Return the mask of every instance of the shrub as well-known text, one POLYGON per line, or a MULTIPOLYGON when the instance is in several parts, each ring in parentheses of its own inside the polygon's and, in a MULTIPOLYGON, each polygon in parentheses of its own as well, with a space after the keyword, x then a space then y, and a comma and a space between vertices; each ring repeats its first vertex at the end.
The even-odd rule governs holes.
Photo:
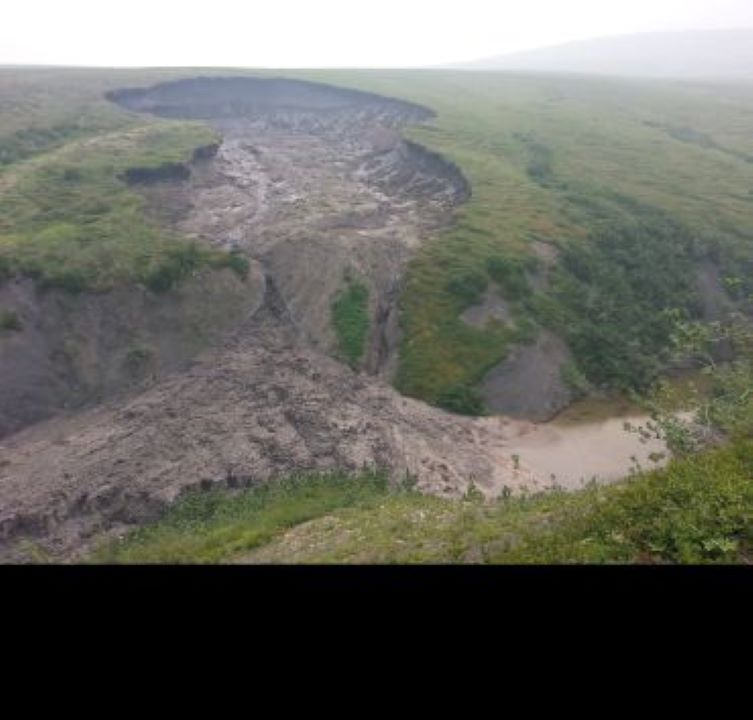
POLYGON ((695 247, 693 235, 678 225, 653 219, 613 227, 593 234, 589 242, 574 241, 564 246, 561 266, 553 273, 548 302, 538 298, 529 305, 539 321, 552 327, 564 336, 573 352, 578 365, 590 382, 619 389, 645 390, 657 377, 667 359, 674 322, 668 310, 676 309, 681 315, 690 316, 697 311, 695 285, 697 266, 694 259, 695 247))
POLYGON ((0 332, 7 331, 19 331, 23 329, 22 323, 16 312, 9 310, 0 309, 0 332))
POLYGON ((216 265, 227 267, 234 271, 241 279, 247 279, 250 268, 250 264, 248 259, 237 249, 233 249, 227 254, 223 254, 220 258, 220 262, 216 265))
POLYGON ((480 395, 476 389, 467 385, 462 384, 451 387, 440 394, 437 399, 437 405, 445 409, 458 414, 477 416, 483 414, 485 410, 484 404, 480 395))
POLYGON ((499 284, 506 298, 510 300, 520 300, 531 295, 531 290, 526 275, 526 269, 531 266, 530 260, 521 258, 508 258, 496 256, 488 259, 486 265, 487 271, 492 280, 499 284))
POLYGON ((488 277, 482 273, 475 271, 468 271, 448 282, 446 287, 447 291, 460 301, 465 306, 469 306, 479 303, 488 286, 488 277))
POLYGON ((563 381, 576 397, 585 397, 590 391, 590 384, 585 376, 575 363, 569 362, 563 365, 561 369, 561 376, 563 381))
POLYGON ((127 351, 123 361, 123 368, 131 377, 137 377, 143 374, 153 358, 153 351, 148 347, 141 345, 134 345, 127 351))
POLYGON ((200 267, 206 254, 194 243, 180 243, 168 249, 164 257, 160 258, 155 266, 150 269, 144 278, 144 282, 149 289, 157 293, 168 291, 182 279, 192 273, 200 267))

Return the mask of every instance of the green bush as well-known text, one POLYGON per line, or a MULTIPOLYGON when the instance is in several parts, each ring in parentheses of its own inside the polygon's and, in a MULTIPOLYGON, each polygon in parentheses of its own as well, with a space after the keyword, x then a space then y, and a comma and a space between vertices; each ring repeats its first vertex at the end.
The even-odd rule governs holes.
POLYGON ((695 287, 697 271, 696 248, 692 233, 671 222, 640 221, 596 232, 588 242, 572 241, 563 245, 561 263, 552 276, 552 286, 547 299, 537 298, 530 306, 540 322, 554 328, 565 337, 587 379, 596 385, 624 389, 646 390, 657 377, 668 359, 674 322, 672 309, 689 318, 699 313, 695 287))
POLYGON ((196 563, 219 562, 269 542, 290 528, 338 509, 370 506, 384 499, 388 489, 387 478, 382 472, 365 471, 355 477, 340 473, 293 476, 264 483, 232 495, 223 491, 195 492, 180 500, 161 521, 133 532, 122 542, 111 542, 100 548, 92 557, 93 562, 116 563, 196 563))
POLYGON ((472 271, 468 271, 454 278, 447 283, 446 290, 461 302, 464 307, 471 306, 477 304, 481 299, 488 286, 488 279, 486 275, 480 272, 472 271))
POLYGON ((570 362, 564 364, 561 369, 561 376, 563 381, 566 385, 573 393, 578 398, 582 398, 589 394, 591 388, 590 384, 585 376, 579 369, 575 363, 570 362))
POLYGON ((521 300, 532 294, 525 271, 532 268, 534 258, 508 258, 496 256, 488 259, 486 263, 486 268, 490 278, 499 284, 505 297, 510 300, 521 300))
POLYGON ((168 291, 181 280, 194 272, 201 266, 207 251, 199 248, 196 243, 183 243, 170 247, 163 258, 159 259, 156 264, 151 267, 144 278, 145 285, 154 292, 159 293, 168 291))
POLYGON ((478 391, 474 388, 467 385, 456 385, 440 393, 437 399, 437 405, 452 412, 459 414, 475 416, 482 415, 485 410, 483 401, 478 391))
POLYGON ((250 269, 250 265, 249 261, 242 252, 236 249, 232 249, 229 254, 222 254, 220 262, 221 264, 228 267, 232 270, 242 279, 247 279, 250 269))
POLYGON ((154 358, 154 351, 148 347, 141 345, 134 345, 127 351, 123 360, 123 369, 131 376, 135 378, 143 375, 146 370, 154 358))
POLYGON ((21 331, 23 328, 22 322, 15 311, 0 309, 0 332, 21 331))

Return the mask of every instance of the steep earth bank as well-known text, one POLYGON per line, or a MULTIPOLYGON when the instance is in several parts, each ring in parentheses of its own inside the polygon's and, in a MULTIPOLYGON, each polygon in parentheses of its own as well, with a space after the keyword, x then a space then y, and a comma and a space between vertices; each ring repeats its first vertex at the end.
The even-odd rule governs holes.
POLYGON ((230 270, 204 271, 169 292, 156 294, 141 287, 122 288, 99 294, 87 293, 73 294, 58 290, 36 288, 32 280, 20 278, 0 284, 0 308, 13 313, 18 322, 18 328, 0 334, 0 438, 29 424, 46 418, 61 410, 74 408, 106 398, 119 391, 136 388, 183 366, 200 351, 216 342, 259 307, 264 289, 264 279, 258 268, 253 266, 245 282, 230 270))

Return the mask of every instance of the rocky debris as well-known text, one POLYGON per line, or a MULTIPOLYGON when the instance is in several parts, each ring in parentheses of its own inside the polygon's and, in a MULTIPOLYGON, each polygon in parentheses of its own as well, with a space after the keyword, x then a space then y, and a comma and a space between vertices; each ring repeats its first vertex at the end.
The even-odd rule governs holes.
POLYGON ((185 491, 219 487, 235 489, 290 472, 316 470, 358 471, 365 465, 386 468, 395 480, 415 475, 420 489, 454 498, 463 494, 472 482, 483 492, 493 497, 505 488, 536 487, 537 480, 505 453, 505 444, 516 433, 503 420, 459 418, 409 399, 307 347, 272 299, 222 347, 206 354, 189 370, 175 375, 133 399, 35 425, 7 439, 0 452, 0 559, 23 560, 23 540, 34 540, 55 558, 74 559, 104 534, 116 534, 153 519, 185 491))

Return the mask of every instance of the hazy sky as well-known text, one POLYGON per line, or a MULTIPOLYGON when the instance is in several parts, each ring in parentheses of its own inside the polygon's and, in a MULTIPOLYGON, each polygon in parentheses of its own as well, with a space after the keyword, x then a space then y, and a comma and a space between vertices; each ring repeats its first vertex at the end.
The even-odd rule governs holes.
POLYGON ((376 67, 429 65, 466 60, 594 36, 660 30, 753 27, 753 0, 198 0, 2 0, 0 35, 0 64, 41 63, 45 64, 300 67, 376 67))

